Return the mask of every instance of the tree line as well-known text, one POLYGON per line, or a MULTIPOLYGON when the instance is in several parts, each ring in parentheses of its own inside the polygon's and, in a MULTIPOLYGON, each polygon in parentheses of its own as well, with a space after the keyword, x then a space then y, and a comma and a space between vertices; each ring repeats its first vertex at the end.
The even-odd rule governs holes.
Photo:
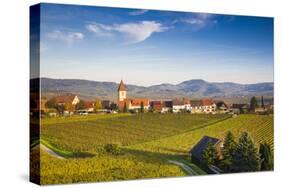
POLYGON ((223 147, 221 152, 222 156, 222 160, 218 158, 218 152, 210 142, 207 147, 202 154, 203 165, 207 168, 211 165, 214 165, 218 167, 226 173, 239 172, 267 171, 273 170, 274 166, 273 153, 271 148, 269 144, 265 143, 261 143, 258 149, 255 145, 249 134, 247 132, 243 132, 240 137, 237 143, 234 136, 231 132, 228 132, 225 137, 223 143, 223 147))

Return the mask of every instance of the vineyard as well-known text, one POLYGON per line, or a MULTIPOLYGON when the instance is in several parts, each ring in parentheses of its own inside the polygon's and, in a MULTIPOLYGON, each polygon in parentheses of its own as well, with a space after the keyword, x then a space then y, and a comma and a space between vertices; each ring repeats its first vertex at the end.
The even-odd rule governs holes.
POLYGON ((271 145, 273 149, 273 116, 246 115, 240 115, 239 117, 233 118, 228 119, 203 128, 177 135, 155 141, 134 145, 129 147, 139 150, 151 151, 153 152, 175 154, 183 154, 190 150, 204 135, 218 138, 223 139, 227 132, 230 131, 235 135, 237 139, 242 132, 248 132, 253 139, 256 144, 265 142, 271 145))
MULTIPOLYGON (((117 116, 113 118, 110 114, 108 118, 102 118, 91 119, 93 118, 86 119, 84 117, 83 121, 72 121, 68 120, 63 124, 59 118, 59 123, 50 124, 48 121, 43 123, 41 129, 41 138, 53 145, 63 150, 80 151, 85 151, 92 150, 101 145, 109 143, 116 143, 124 146, 153 140, 168 136, 173 135, 200 127, 203 127, 209 124, 228 118, 230 116, 224 115, 192 115, 192 116, 181 114, 142 114, 144 115, 117 116)), ((107 114, 102 116, 107 117, 107 114)))
POLYGON ((59 159, 49 154, 41 149, 41 183, 46 184, 69 183, 91 181, 105 181, 178 176, 191 175, 178 166, 167 162, 170 160, 180 161, 188 165, 199 174, 205 173, 195 165, 190 163, 187 153, 204 135, 222 138, 229 129, 237 137, 242 131, 247 131, 257 144, 265 141, 273 147, 273 116, 249 115, 240 115, 234 118, 224 115, 198 115, 176 114, 157 114, 127 115, 123 114, 123 116, 93 117, 83 117, 78 122, 76 118, 66 120, 66 121, 51 119, 44 120, 41 129, 41 137, 44 144, 58 152, 63 151, 67 153, 86 152, 93 155, 81 157, 72 157, 64 159, 59 159), (112 155, 99 153, 99 149, 104 145, 110 143, 115 143, 119 145, 121 150, 121 155, 112 155))

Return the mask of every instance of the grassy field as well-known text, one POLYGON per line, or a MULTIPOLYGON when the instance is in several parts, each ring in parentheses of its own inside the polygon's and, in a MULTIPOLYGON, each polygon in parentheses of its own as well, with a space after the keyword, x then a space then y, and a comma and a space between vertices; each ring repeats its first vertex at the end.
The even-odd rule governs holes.
POLYGON ((199 174, 205 174, 202 170, 195 165, 191 163, 187 153, 203 136, 207 135, 222 138, 227 131, 231 130, 237 137, 242 132, 247 130, 257 144, 264 141, 269 142, 273 148, 273 116, 245 115, 240 115, 234 118, 224 115, 199 115, 177 114, 154 114, 132 115, 125 114, 122 116, 104 115, 98 118, 88 117, 75 117, 63 121, 60 119, 44 119, 41 127, 42 143, 57 153, 63 155, 65 154, 66 159, 59 159, 41 150, 41 184, 51 184, 81 182, 92 181, 105 181, 131 179, 179 176, 190 175, 180 167, 168 162, 168 160, 175 160, 186 164, 199 174), (115 156, 108 154, 102 154, 98 151, 103 145, 108 143, 119 143, 122 154, 115 156), (90 155, 80 155, 86 153, 90 155))

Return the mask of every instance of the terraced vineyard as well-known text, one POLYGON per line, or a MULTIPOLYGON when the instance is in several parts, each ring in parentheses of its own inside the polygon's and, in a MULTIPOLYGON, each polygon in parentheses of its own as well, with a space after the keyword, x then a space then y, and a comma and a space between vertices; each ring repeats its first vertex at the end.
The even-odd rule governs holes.
POLYGON ((93 155, 85 156, 84 158, 74 157, 63 159, 59 159, 42 150, 41 153, 41 184, 47 184, 66 183, 92 181, 105 181, 129 179, 144 178, 149 178, 177 176, 185 176, 190 174, 177 165, 169 163, 169 160, 179 161, 186 164, 199 174, 205 173, 195 165, 190 163, 187 153, 204 135, 222 138, 228 130, 232 131, 237 138, 242 131, 247 131, 257 144, 266 141, 273 147, 273 116, 249 115, 240 115, 234 118, 224 115, 214 115, 160 114, 144 114, 142 115, 137 115, 95 118, 89 117, 79 121, 72 121, 68 120, 64 123, 59 120, 57 124, 55 120, 44 120, 42 127, 42 137, 47 146, 56 148, 58 150, 65 150, 69 152, 87 152, 93 155), (119 143, 123 154, 119 155, 100 154, 97 149, 108 143, 119 143))

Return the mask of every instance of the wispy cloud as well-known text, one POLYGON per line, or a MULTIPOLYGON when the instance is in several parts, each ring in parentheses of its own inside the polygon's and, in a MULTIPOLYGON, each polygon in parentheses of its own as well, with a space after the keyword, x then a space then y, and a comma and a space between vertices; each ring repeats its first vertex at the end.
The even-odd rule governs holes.
POLYGON ((144 14, 149 11, 147 10, 137 10, 135 11, 129 12, 129 15, 134 16, 136 16, 144 14))
POLYGON ((105 25, 107 24, 94 23, 86 25, 86 28, 90 31, 98 36, 112 36, 115 34, 123 34, 127 40, 128 43, 138 43, 143 41, 150 37, 153 33, 160 32, 162 32, 168 29, 168 28, 164 26, 160 23, 155 21, 140 21, 142 22, 129 23, 117 24, 105 25))
POLYGON ((59 30, 55 30, 53 31, 48 33, 45 35, 49 38, 59 40, 67 43, 70 44, 76 41, 83 40, 84 38, 84 34, 79 32, 63 32, 59 30))
POLYGON ((186 18, 180 20, 176 20, 175 23, 179 22, 184 23, 190 26, 190 27, 193 31, 197 31, 206 27, 209 26, 213 25, 217 23, 216 16, 212 14, 198 13, 191 15, 186 18))

